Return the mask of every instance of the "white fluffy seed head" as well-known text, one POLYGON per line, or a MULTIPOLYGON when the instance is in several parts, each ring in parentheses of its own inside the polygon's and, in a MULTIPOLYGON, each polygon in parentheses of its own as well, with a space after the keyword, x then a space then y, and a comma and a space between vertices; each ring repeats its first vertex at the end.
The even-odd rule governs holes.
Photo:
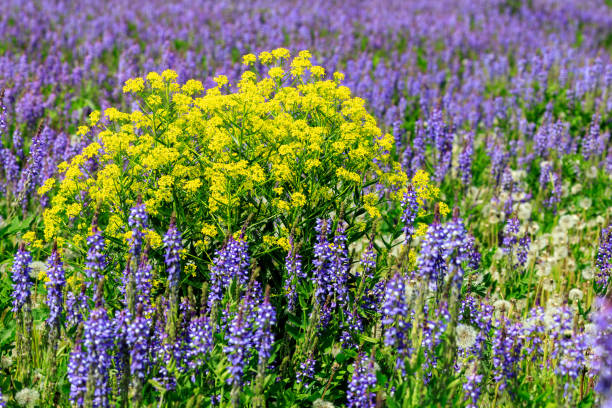
POLYGON ((24 407, 28 408, 33 407, 37 404, 40 398, 40 394, 37 390, 28 388, 24 388, 15 395, 15 399, 18 405, 24 407))
POLYGON ((456 338, 457 346, 461 349, 466 350, 470 348, 475 344, 476 340, 477 333, 475 329, 471 326, 463 324, 458 324, 456 328, 456 338))

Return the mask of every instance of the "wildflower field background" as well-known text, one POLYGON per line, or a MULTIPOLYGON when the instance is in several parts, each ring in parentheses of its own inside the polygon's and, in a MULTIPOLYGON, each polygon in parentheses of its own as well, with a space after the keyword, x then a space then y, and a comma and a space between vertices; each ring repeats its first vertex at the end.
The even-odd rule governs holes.
POLYGON ((120 1, 3 0, 0 23, 0 407, 612 407, 612 23, 612 2, 605 0, 386 0, 120 1))

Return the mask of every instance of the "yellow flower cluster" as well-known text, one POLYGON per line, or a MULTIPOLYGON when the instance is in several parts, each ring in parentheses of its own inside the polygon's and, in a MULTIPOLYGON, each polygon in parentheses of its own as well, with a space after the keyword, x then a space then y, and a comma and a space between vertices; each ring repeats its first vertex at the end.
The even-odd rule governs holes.
MULTIPOLYGON (((215 78, 216 87, 205 89, 200 81, 189 80, 183 85, 178 84, 176 72, 169 70, 128 80, 122 91, 133 93, 141 99, 141 109, 130 113, 108 107, 103 114, 111 124, 98 132, 98 139, 70 161, 60 164, 61 181, 50 179, 39 190, 44 193, 54 190, 50 206, 44 212, 45 238, 48 242, 70 228, 72 235, 86 236, 94 213, 99 212, 99 222, 109 236, 123 242, 129 229, 126 225, 128 210, 140 196, 151 216, 167 217, 178 206, 183 207, 180 213, 200 236, 196 237, 203 246, 212 239, 223 240, 226 231, 237 232, 249 213, 257 217, 252 223, 283 217, 275 238, 281 247, 289 247, 284 236, 302 212, 321 204, 323 200, 351 200, 348 206, 365 208, 371 217, 381 216, 374 198, 353 193, 374 179, 395 192, 393 199, 401 199, 408 181, 405 174, 387 152, 392 150, 393 136, 383 133, 366 109, 364 100, 352 96, 350 89, 341 85, 344 75, 333 73, 333 80, 324 79, 326 70, 311 64, 311 53, 303 50, 292 61, 288 50, 281 48, 273 51, 244 55, 243 62, 252 69, 245 72, 234 87, 223 74, 215 78), (258 60, 266 66, 267 75, 256 75, 254 63, 258 60), (86 162, 94 157, 99 165, 94 173, 85 170, 86 162), (291 85, 282 85, 281 79, 292 81, 291 85)), ((421 201, 438 195, 425 174, 418 172, 413 182, 421 201)), ((160 231, 146 231, 149 242, 154 248, 161 245, 160 231)), ((90 127, 99 127, 101 112, 90 114, 90 127)))

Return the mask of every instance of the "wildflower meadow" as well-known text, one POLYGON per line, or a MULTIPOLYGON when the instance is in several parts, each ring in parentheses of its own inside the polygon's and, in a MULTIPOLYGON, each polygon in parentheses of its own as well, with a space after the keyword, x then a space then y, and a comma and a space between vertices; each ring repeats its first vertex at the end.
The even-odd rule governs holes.
POLYGON ((220 407, 397 408, 422 407, 612 407, 612 2, 607 0, 249 0, 142 0, 122 1, 2 0, 0 20, 0 408, 67 407, 106 408, 220 407))

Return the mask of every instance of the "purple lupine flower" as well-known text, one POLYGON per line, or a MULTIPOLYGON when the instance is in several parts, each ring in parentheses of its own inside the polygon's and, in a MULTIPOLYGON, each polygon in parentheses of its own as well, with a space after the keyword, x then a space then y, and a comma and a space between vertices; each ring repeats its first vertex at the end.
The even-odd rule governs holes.
POLYGON ((148 259, 147 249, 142 254, 140 261, 137 268, 134 272, 136 302, 145 305, 149 305, 150 303, 153 278, 152 271, 152 266, 148 259))
POLYGON ((266 294, 264 300, 257 308, 254 327, 256 328, 255 335, 255 349, 257 350, 259 362, 258 363, 261 367, 265 367, 270 357, 272 345, 274 341, 274 334, 272 330, 273 327, 276 323, 276 313, 269 301, 269 295, 266 294))
POLYGON ((585 160, 589 160, 589 158, 597 153, 597 146, 600 133, 600 118, 598 114, 594 114, 588 131, 585 137, 583 138, 581 152, 585 160))
POLYGON ((215 304, 222 299, 225 288, 229 287, 232 281, 236 279, 239 284, 245 286, 248 282, 248 272, 250 265, 250 257, 248 251, 248 243, 244 239, 236 240, 231 235, 228 242, 221 250, 217 251, 211 267, 210 268, 211 274, 210 278, 211 282, 211 288, 208 300, 208 308, 212 309, 215 304))
POLYGON ((230 326, 229 331, 228 345, 224 349, 230 364, 229 370, 230 376, 227 381, 230 384, 234 386, 240 386, 242 383, 242 377, 244 373, 244 368, 247 362, 247 358, 248 352, 247 348, 250 342, 250 337, 248 333, 248 328, 243 315, 243 311, 242 308, 233 320, 230 326))
POLYGON ((401 221, 403 224, 403 232, 405 235, 405 241, 407 244, 411 242, 412 236, 414 232, 414 223, 419 210, 419 205, 417 199, 417 195, 412 186, 409 186, 407 191, 404 195, 404 197, 401 203, 403 210, 401 217, 401 221))
POLYGON ((463 385, 463 389, 465 392, 465 401, 470 400, 466 408, 478 408, 478 401, 480 397, 482 390, 480 387, 481 381, 482 383, 483 376, 475 373, 466 375, 466 380, 463 385))
POLYGON ((458 167, 457 172, 460 176, 462 182, 464 186, 468 186, 470 184, 472 177, 472 164, 474 152, 473 144, 474 140, 474 132, 469 132, 466 137, 466 141, 465 145, 458 158, 458 167))
POLYGON ((30 279, 30 274, 31 270, 29 266, 32 261, 32 257, 29 251, 26 250, 22 243, 14 258, 14 261, 12 269, 13 291, 13 305, 12 312, 19 312, 25 303, 28 301, 33 284, 30 279))
POLYGON ((50 310, 50 314, 47 322, 50 327, 59 327, 61 315, 63 310, 63 304, 64 300, 63 291, 65 284, 65 272, 58 252, 56 248, 54 248, 48 261, 47 275, 49 280, 45 284, 47 288, 47 303, 50 310))
POLYGON ((319 233, 319 242, 315 244, 313 265, 315 269, 316 291, 315 290, 317 304, 321 307, 320 323, 321 327, 325 327, 328 323, 331 316, 331 312, 337 305, 344 306, 347 300, 347 293, 348 289, 346 283, 348 278, 349 264, 346 242, 346 237, 344 234, 344 226, 340 223, 335 234, 333 243, 329 243, 327 240, 329 221, 318 219, 315 230, 319 233))
POLYGON ((459 288, 462 284, 464 272, 463 267, 463 263, 474 264, 473 255, 473 243, 467 232, 462 220, 458 218, 458 214, 454 214, 452 221, 442 225, 436 220, 430 227, 422 243, 422 248, 417 261, 419 268, 419 272, 427 279, 431 290, 436 291, 440 289, 440 285, 447 274, 453 274, 453 281, 459 288))
POLYGON ((594 338, 590 340, 592 344, 593 354, 591 364, 591 368, 598 377, 598 381, 594 389, 601 395, 603 402, 602 406, 609 406, 612 402, 612 305, 612 301, 609 296, 604 298, 599 298, 595 301, 598 309, 594 316, 593 321, 595 325, 595 331, 594 338))
POLYGON ((168 275, 169 283, 170 287, 178 287, 180 276, 180 253, 182 249, 181 234, 178 230, 173 219, 169 228, 163 239, 164 248, 166 248, 165 257, 164 258, 168 275))
POLYGON ((376 405, 376 393, 373 391, 377 383, 373 359, 368 357, 364 354, 360 354, 354 364, 354 370, 350 381, 348 385, 347 396, 347 406, 350 408, 374 408, 376 405))
POLYGON ((605 285, 608 283, 609 277, 612 272, 612 223, 607 228, 603 228, 600 235, 600 240, 597 254, 595 264, 598 270, 596 280, 598 285, 605 285))
POLYGON ((309 388, 310 384, 307 380, 314 378, 316 361, 311 355, 304 362, 300 363, 300 367, 296 374, 296 383, 303 384, 305 388, 309 388))
POLYGON ((67 292, 65 300, 66 320, 69 326, 69 327, 73 327, 82 322, 84 317, 86 313, 89 309, 88 298, 86 294, 86 286, 83 284, 80 291, 78 295, 76 295, 71 291, 67 292))
POLYGON ((527 262, 531 243, 531 239, 526 232, 523 237, 519 239, 516 254, 517 259, 518 263, 521 267, 525 266, 527 262))
POLYGON ((138 310, 134 319, 128 326, 126 332, 126 342, 129 349, 130 359, 130 374, 137 377, 141 382, 145 377, 149 362, 148 359, 148 341, 150 326, 149 320, 143 316, 143 305, 141 302, 138 306, 138 310))
POLYGON ((504 234, 503 238, 502 249, 506 254, 511 252, 514 247, 518 242, 517 235, 520 228, 520 224, 518 218, 514 217, 507 221, 507 223, 504 229, 504 234))
POLYGON ((132 234, 129 240, 130 252, 135 259, 139 260, 144 240, 144 229, 147 227, 148 219, 145 209, 145 205, 140 203, 130 209, 130 214, 128 218, 128 225, 132 230, 132 234))
POLYGON ((109 378, 109 371, 111 367, 112 357, 112 351, 114 344, 115 335, 112 322, 108 319, 108 314, 102 303, 102 299, 98 298, 96 307, 94 308, 84 326, 84 344, 87 349, 87 353, 85 360, 88 367, 88 372, 92 373, 91 381, 88 378, 88 386, 93 387, 93 407, 109 407, 108 397, 111 393, 109 378))
POLYGON ((95 224, 92 228, 92 233, 87 239, 88 250, 85 265, 85 273, 89 281, 87 283, 88 287, 91 286, 92 282, 99 282, 106 266, 106 257, 104 253, 105 247, 104 238, 101 231, 100 231, 95 224))
POLYGON ((291 236, 289 240, 290 245, 290 249, 285 259, 285 268, 287 272, 287 277, 285 281, 284 290, 287 296, 288 306, 289 311, 293 311, 295 307, 295 303, 297 299, 297 295, 296 286, 299 279, 306 279, 307 277, 302 268, 302 258, 294 246, 293 238, 291 236))
POLYGON ((385 331, 385 335, 384 342, 386 347, 391 347, 395 350, 398 357, 396 362, 399 367, 404 357, 409 356, 411 352, 409 345, 410 340, 407 335, 412 326, 412 314, 409 307, 409 299, 406 299, 406 292, 404 279, 400 274, 396 274, 387 283, 381 308, 381 322, 385 331))
POLYGON ((505 389, 509 382, 517 376, 517 372, 519 368, 520 358, 524 340, 521 335, 522 328, 519 322, 513 323, 502 315, 501 320, 496 320, 495 329, 492 338, 492 346, 491 351, 492 355, 493 375, 494 381, 500 384, 500 390, 505 389))
POLYGON ((214 348, 213 330, 208 317, 204 316, 199 317, 190 321, 188 331, 189 345, 190 349, 187 356, 189 360, 188 365, 191 370, 197 369, 204 364, 204 357, 214 348))
POLYGON ((83 351, 82 342, 79 338, 70 354, 67 370, 67 375, 70 385, 70 391, 69 400, 75 405, 80 407, 84 405, 84 399, 87 392, 88 369, 87 356, 83 351))
MULTIPOLYGON (((435 311, 435 318, 425 318, 422 329, 423 337, 421 344, 424 353, 425 359, 422 365, 424 376, 423 380, 427 384, 431 379, 431 373, 437 365, 437 357, 434 350, 441 344, 443 334, 446 330, 451 318, 447 303, 442 300, 435 311)), ((426 303, 423 309, 424 316, 429 316, 429 307, 426 303)))

